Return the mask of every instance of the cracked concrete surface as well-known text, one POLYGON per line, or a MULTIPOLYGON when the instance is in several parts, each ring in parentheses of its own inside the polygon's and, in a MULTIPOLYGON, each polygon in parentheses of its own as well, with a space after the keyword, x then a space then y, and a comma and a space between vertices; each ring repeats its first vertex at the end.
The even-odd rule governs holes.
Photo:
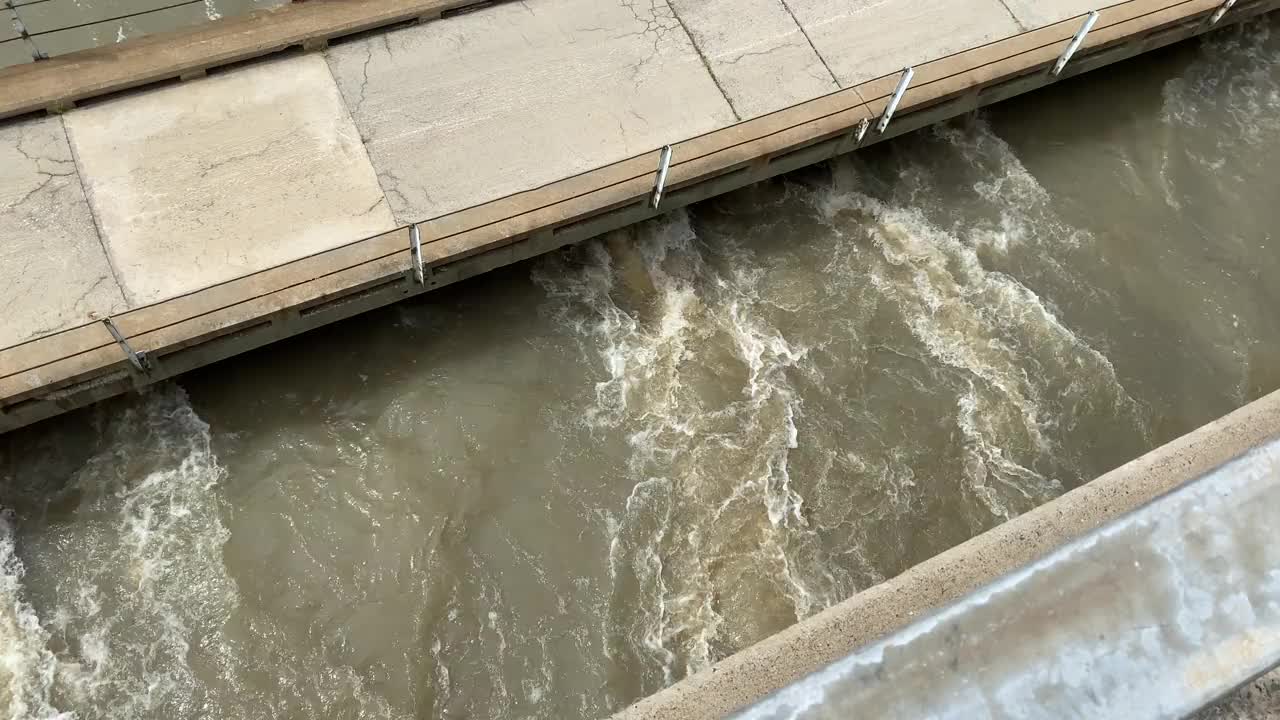
POLYGON ((787 4, 841 84, 845 86, 853 85, 901 70, 904 66, 918 64, 1023 32, 1000 0, 786 0, 787 4))
POLYGON ((534 187, 735 122, 733 114, 665 0, 564 0, 556 4, 513 3, 338 45, 327 51, 328 60, 399 222, 421 220, 534 187))
POLYGON ((8 312, 0 346, 136 305, 173 297, 391 229, 529 189, 775 110, 1090 9, 1074 0, 589 0, 562 0, 556 3, 509 2, 444 20, 349 40, 323 53, 252 63, 205 79, 120 97, 48 120, 0 125, 0 257, 16 279, 0 289, 0 310, 8 312))
POLYGON ((126 305, 95 230, 60 118, 52 117, 0 126, 0 211, 0 318, 0 348, 124 310, 126 305))
POLYGON ((713 74, 742 119, 759 116, 839 89, 837 82, 781 0, 671 0, 673 6, 707 61, 713 74))
POLYGON ((127 298, 138 304, 162 300, 394 228, 395 224, 382 190, 324 60, 315 54, 256 64, 236 71, 94 105, 63 116, 82 173, 88 197, 127 298))

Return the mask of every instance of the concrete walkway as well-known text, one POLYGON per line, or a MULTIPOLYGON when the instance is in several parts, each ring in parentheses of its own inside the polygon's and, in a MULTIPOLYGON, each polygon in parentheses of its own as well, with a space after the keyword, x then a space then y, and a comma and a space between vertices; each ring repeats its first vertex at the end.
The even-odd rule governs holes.
MULTIPOLYGON (((359 36, 362 29, 453 11, 473 0, 316 0, 166 38, 153 38, 0 72, 0 114, 80 102, 67 113, 0 120, 0 428, 1 432, 657 214, 648 204, 662 144, 675 147, 663 212, 855 149, 1056 81, 1048 71, 1081 26, 1084 0, 571 0, 510 2, 443 19, 359 36), (883 113, 906 64, 917 71, 888 130, 859 131, 883 113), (175 77, 190 79, 82 102, 103 93, 175 77), (318 48, 337 35, 345 41, 317 51, 260 57, 299 44, 318 48), (100 320, 107 318, 142 356, 132 356, 100 320)), ((1106 7, 1063 76, 1084 72, 1206 30, 1221 0, 1124 0, 1106 7)), ((1276 8, 1280 0, 1242 0, 1224 23, 1276 8)))
POLYGON ((1079 13, 1079 0, 1004 5, 1000 0, 785 0, 562 0, 554 3, 529 0, 358 39, 319 53, 272 60, 194 81, 129 95, 51 117, 0 124, 0 306, 5 314, 0 347, 178 295, 394 228, 530 188, 803 101, 902 67, 1079 13))

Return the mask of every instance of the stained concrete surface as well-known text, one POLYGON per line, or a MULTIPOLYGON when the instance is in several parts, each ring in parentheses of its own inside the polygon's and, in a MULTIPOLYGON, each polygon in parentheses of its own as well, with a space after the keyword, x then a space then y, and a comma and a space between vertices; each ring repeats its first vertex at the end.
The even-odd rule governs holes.
POLYGON ((316 54, 258 64, 209 78, 122 98, 66 114, 66 126, 84 178, 88 196, 128 299, 141 304, 177 295, 394 228, 395 224, 367 156, 326 65, 316 54))
POLYGON ((666 2, 601 2, 597 0, 563 0, 555 4, 513 3, 335 46, 326 54, 398 220, 404 222, 420 220, 531 188, 732 123, 736 118, 666 2))
POLYGON ((917 64, 1020 33, 1022 29, 1000 0, 920 0, 912 2, 885 2, 881 0, 787 0, 788 5, 842 86, 854 85, 917 64))
POLYGON ((60 119, 53 117, 0 126, 0 244, 0 268, 4 269, 0 290, 0 348, 126 309, 124 299, 115 281, 93 223, 60 119))
POLYGON ((701 51, 715 77, 740 117, 746 119, 796 104, 839 89, 839 85, 782 0, 670 0, 671 5, 701 51))

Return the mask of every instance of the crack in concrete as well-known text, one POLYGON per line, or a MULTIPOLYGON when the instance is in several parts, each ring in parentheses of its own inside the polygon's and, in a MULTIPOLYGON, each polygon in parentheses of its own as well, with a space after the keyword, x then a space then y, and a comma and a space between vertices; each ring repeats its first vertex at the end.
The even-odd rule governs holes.
POLYGON ((7 206, 9 210, 15 209, 24 204, 37 194, 46 189, 55 178, 68 177, 76 173, 74 163, 70 160, 66 160, 40 155, 35 151, 24 148, 24 143, 29 141, 26 127, 19 127, 19 135, 17 141, 12 147, 33 166, 35 174, 44 178, 32 189, 7 206), (72 163, 72 168, 62 172, 44 169, 41 165, 42 161, 61 165, 62 164, 72 163))
MULTIPOLYGON (((406 182, 391 171, 385 169, 376 173, 378 182, 391 207, 392 212, 397 223, 403 223, 413 221, 408 219, 407 215, 416 210, 415 203, 411 202, 405 192, 401 188, 406 182)), ((415 192, 423 197, 426 205, 434 205, 434 200, 429 192, 425 188, 409 183, 415 192)))
MULTIPOLYGON (((362 68, 362 78, 359 90, 360 96, 355 109, 359 111, 366 99, 367 89, 369 78, 368 72, 373 53, 373 40, 371 39, 366 46, 367 56, 362 68)), ((393 53, 388 35, 384 33, 377 36, 378 40, 380 40, 389 60, 393 57, 393 53)))
POLYGON ((730 59, 725 58, 720 60, 721 63, 728 65, 733 65, 748 57, 754 57, 768 55, 783 49, 790 47, 790 43, 783 44, 774 46, 767 50, 759 51, 752 51, 744 52, 730 59))
POLYGON ((199 174, 199 178, 205 178, 216 169, 232 163, 262 155, 273 149, 277 146, 288 141, 290 137, 282 137, 273 140, 260 148, 228 157, 209 164, 199 174))
POLYGON ((376 200, 364 210, 356 214, 356 216, 361 216, 366 215, 373 211, 382 203, 386 202, 385 194, 376 200))
MULTIPOLYGON (((82 307, 86 301, 89 295, 93 293, 104 281, 110 279, 108 275, 101 275, 82 293, 78 296, 72 307, 78 309, 82 307)), ((89 319, 98 319, 98 314, 93 309, 88 309, 87 312, 89 319)))
POLYGON ((731 98, 721 83, 691 32, 673 6, 668 5, 669 9, 688 39, 713 83, 722 96, 735 119, 741 121, 742 117, 731 98))
POLYGON ((139 303, 133 294, 122 281, 114 259, 108 245, 99 219, 93 207, 92 197, 79 170, 82 166, 74 144, 67 129, 64 116, 58 116, 58 122, 62 132, 62 136, 71 156, 71 161, 76 169, 75 175, 79 184, 85 204, 85 208, 88 213, 105 262, 114 282, 122 304, 126 307, 136 307, 139 303))
POLYGON ((673 8, 663 0, 648 0, 648 18, 643 15, 645 11, 639 4, 644 0, 620 0, 621 7, 630 11, 635 21, 644 25, 640 31, 618 35, 611 38, 616 40, 632 37, 641 37, 652 36, 652 52, 633 66, 632 82, 639 84, 640 75, 644 68, 661 54, 660 45, 677 27, 684 28, 673 8), (660 8, 665 8, 668 14, 660 14, 660 8), (674 20, 675 24, 670 23, 674 20))
POLYGON ((786 0, 779 0, 779 2, 786 11, 802 34, 807 42, 830 76, 837 88, 842 88, 843 85, 834 73, 826 60, 816 47, 804 26, 799 21, 790 7, 786 0))
POLYGON ((1018 28, 1025 32, 1030 31, 1032 28, 1024 24, 1017 16, 1013 9, 1011 8, 1006 0, 999 0, 1000 4, 1008 13, 1010 17, 1018 28))

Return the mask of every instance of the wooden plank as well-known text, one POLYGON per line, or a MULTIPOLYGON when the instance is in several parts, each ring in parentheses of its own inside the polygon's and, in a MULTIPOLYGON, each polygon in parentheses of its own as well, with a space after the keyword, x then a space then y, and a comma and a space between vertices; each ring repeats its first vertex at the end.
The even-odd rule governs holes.
POLYGON ((0 70, 0 119, 48 109, 64 108, 82 100, 187 75, 196 75, 207 69, 264 56, 294 46, 322 44, 329 39, 417 19, 437 18, 444 13, 478 4, 480 0, 313 0, 228 18, 187 29, 145 36, 118 44, 71 53, 40 62, 11 66, 0 70))

